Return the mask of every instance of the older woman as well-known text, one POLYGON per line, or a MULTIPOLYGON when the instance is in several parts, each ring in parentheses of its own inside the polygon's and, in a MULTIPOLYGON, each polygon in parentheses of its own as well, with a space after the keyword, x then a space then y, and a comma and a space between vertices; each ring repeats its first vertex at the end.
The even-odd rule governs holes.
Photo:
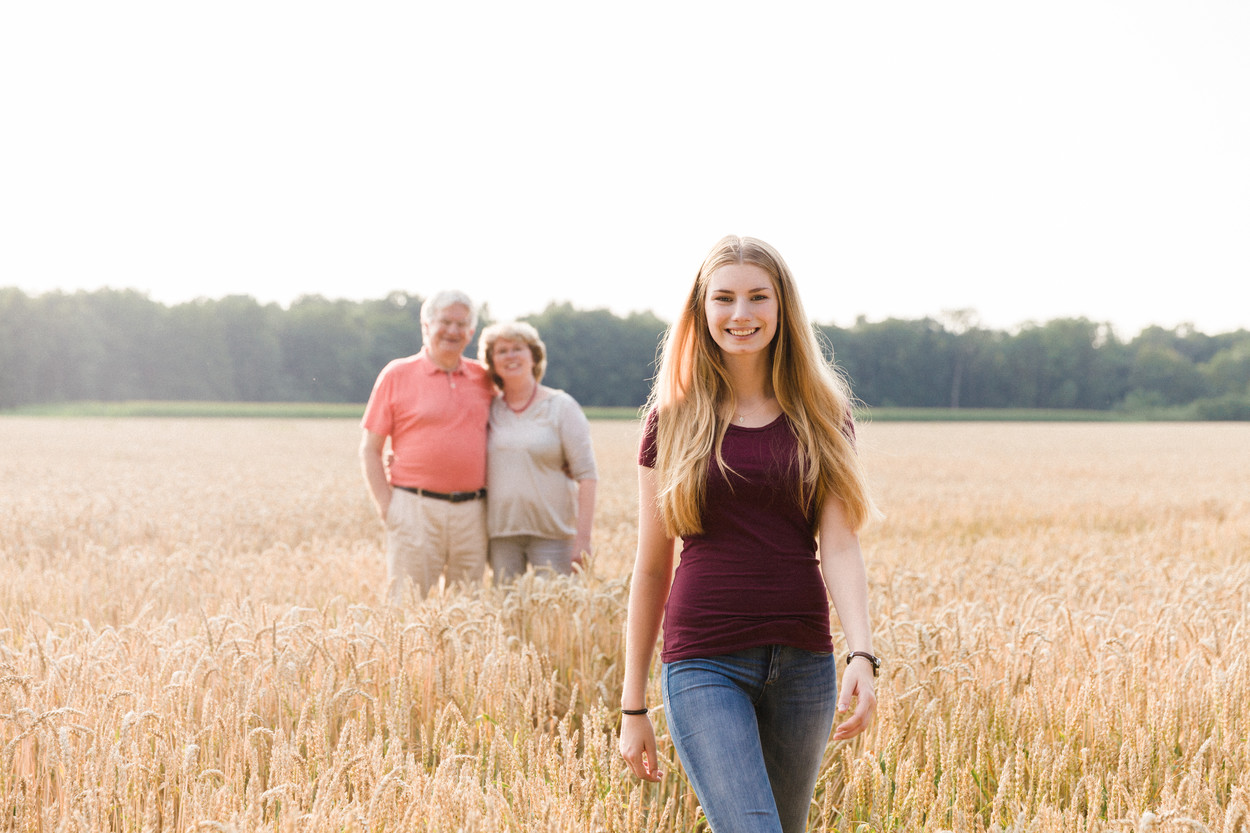
POLYGON ((576 401, 565 392, 540 385, 546 366, 546 349, 537 331, 530 324, 516 322, 491 325, 482 332, 478 353, 500 391, 491 404, 487 461, 489 557, 496 586, 510 582, 531 566, 565 575, 590 552, 597 474, 587 419, 576 401))

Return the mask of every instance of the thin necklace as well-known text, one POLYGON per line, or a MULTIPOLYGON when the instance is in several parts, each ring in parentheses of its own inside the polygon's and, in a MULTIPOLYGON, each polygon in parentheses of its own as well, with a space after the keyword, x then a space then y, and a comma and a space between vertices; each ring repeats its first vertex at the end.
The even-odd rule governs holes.
POLYGON ((535 381, 529 397, 524 405, 519 408, 514 407, 507 401, 506 394, 504 398, 505 403, 510 410, 515 414, 519 414, 525 411, 533 402, 536 396, 539 384, 535 381))
POLYGON ((735 412, 738 423, 744 423, 746 419, 759 411, 769 403, 773 398, 772 396, 768 396, 758 405, 750 411, 744 413, 739 411, 735 412))

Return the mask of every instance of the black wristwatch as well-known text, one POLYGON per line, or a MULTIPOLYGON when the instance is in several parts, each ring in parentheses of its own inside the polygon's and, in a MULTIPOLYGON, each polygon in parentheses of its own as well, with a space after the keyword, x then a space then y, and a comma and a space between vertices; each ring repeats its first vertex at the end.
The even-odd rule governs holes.
POLYGON ((849 666, 852 660, 856 657, 861 657, 867 659, 871 664, 873 668, 873 676, 877 678, 881 664, 881 660, 875 655, 861 651, 854 651, 847 655, 846 664, 849 666))

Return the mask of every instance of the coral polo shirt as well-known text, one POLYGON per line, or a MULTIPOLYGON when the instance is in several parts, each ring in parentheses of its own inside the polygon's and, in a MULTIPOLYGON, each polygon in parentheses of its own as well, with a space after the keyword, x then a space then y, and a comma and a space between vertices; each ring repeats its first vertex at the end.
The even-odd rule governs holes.
POLYGON ((423 349, 419 354, 389 362, 380 374, 372 391, 362 422, 362 427, 377 434, 390 437, 394 459, 389 470, 392 484, 441 492, 475 491, 485 487, 487 440, 490 402, 494 394, 493 386, 485 367, 476 361, 462 358, 456 370, 446 371, 438 367, 423 349))

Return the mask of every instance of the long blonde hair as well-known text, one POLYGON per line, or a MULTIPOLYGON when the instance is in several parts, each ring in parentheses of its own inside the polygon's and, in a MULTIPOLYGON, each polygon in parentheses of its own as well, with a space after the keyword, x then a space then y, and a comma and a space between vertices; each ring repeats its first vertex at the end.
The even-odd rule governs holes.
POLYGON ((797 470, 800 498, 810 509, 814 529, 819 521, 819 508, 831 494, 841 500, 854 531, 877 513, 855 447, 850 423, 852 402, 849 387, 835 366, 825 360, 798 295, 793 275, 778 252, 762 240, 731 235, 720 240, 703 261, 681 314, 665 338, 659 372, 647 408, 658 413, 656 466, 659 510, 669 536, 701 534, 709 460, 715 459, 722 473, 729 472, 721 451, 734 403, 734 394, 725 364, 709 330, 705 304, 711 274, 724 265, 747 264, 761 268, 771 276, 778 298, 778 326, 770 347, 771 381, 776 399, 798 440, 797 470))

